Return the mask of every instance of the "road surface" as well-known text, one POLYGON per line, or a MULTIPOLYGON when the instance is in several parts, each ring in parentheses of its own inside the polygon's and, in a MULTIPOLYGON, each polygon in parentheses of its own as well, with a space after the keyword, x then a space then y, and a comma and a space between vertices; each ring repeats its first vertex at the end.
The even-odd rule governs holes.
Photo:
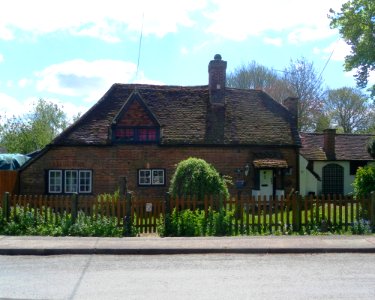
POLYGON ((206 255, 184 255, 126 256, 96 255, 86 256, 82 255, 70 256, 0 256, 0 298, 21 299, 289 299, 375 299, 375 254, 348 254, 270 255, 208 254, 206 255))

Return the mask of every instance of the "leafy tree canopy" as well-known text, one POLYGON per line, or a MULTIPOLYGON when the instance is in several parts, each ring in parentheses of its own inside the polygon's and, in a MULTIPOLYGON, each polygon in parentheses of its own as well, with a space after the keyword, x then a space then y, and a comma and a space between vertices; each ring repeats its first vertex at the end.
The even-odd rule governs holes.
POLYGON ((291 95, 291 91, 288 90, 287 85, 282 79, 275 71, 264 66, 254 61, 250 62, 250 63, 241 65, 232 72, 227 76, 227 86, 230 87, 244 89, 260 89, 266 92, 273 98, 279 102, 281 102, 285 99, 291 95))
POLYGON ((201 200, 203 199, 205 195, 216 195, 220 193, 228 199, 229 195, 227 185, 230 181, 226 178, 221 176, 214 167, 202 159, 191 157, 182 161, 178 164, 175 172, 172 178, 169 192, 174 196, 194 196, 201 200))
POLYGON ((10 118, 3 117, 2 123, 0 123, 0 146, 5 147, 9 153, 21 153, 26 154, 41 149, 53 140, 54 137, 67 127, 67 117, 63 110, 57 105, 40 98, 34 105, 31 111, 23 116, 17 117, 14 116, 10 118))
MULTIPOLYGON (((331 8, 329 17, 331 21, 331 28, 337 28, 347 44, 351 46, 351 54, 345 58, 345 70, 350 71, 356 68, 356 73, 355 77, 359 87, 363 88, 367 86, 370 72, 375 70, 375 0, 350 0, 342 5, 340 12, 336 12, 331 8)), ((372 87, 372 95, 375 95, 375 84, 372 87)))
POLYGON ((329 114, 331 118, 331 125, 342 129, 342 132, 346 133, 365 132, 371 127, 371 123, 374 117, 374 109, 372 104, 369 100, 367 96, 358 89, 347 87, 337 89, 328 91, 328 94, 324 104, 325 112, 329 114))

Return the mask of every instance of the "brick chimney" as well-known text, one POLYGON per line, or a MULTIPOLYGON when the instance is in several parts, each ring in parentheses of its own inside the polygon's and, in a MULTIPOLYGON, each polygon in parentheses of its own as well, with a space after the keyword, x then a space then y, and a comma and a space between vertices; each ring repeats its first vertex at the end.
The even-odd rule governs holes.
POLYGON ((297 129, 298 127, 298 104, 299 98, 295 97, 288 97, 283 101, 283 105, 287 108, 292 115, 293 117, 293 122, 297 129))
POLYGON ((208 67, 209 79, 209 83, 210 103, 217 105, 225 105, 225 94, 226 72, 227 62, 222 60, 221 54, 216 54, 213 60, 210 61, 208 67))
POLYGON ((326 129, 322 132, 324 132, 324 142, 323 149, 326 154, 328 160, 335 160, 335 143, 336 129, 326 129))

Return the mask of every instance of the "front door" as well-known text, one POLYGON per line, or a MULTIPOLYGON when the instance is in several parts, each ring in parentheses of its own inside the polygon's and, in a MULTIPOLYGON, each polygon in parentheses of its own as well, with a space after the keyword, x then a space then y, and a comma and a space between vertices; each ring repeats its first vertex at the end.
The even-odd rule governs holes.
POLYGON ((260 194, 262 197, 266 196, 268 200, 269 198, 269 197, 273 195, 273 170, 260 170, 260 194))

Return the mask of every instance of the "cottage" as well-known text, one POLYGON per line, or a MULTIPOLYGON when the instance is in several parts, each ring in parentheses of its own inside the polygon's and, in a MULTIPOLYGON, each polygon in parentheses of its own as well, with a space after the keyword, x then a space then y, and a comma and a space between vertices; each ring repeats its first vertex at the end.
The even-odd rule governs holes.
POLYGON ((352 184, 358 167, 364 166, 374 161, 367 151, 367 145, 370 140, 375 137, 374 135, 356 134, 336 134, 336 129, 327 129, 322 133, 301 133, 301 137, 302 147, 300 151, 300 193, 303 195, 310 194, 314 194, 318 195, 323 194, 330 194, 345 195, 353 192, 352 184))
POLYGON ((211 163, 221 174, 231 176, 235 184, 231 188, 232 193, 239 191, 255 195, 279 195, 297 189, 298 159, 300 140, 297 130, 297 99, 289 98, 281 105, 261 90, 248 90, 229 88, 225 87, 227 62, 223 60, 219 54, 208 64, 209 84, 202 86, 167 86, 136 84, 114 84, 100 100, 76 122, 57 137, 20 171, 20 192, 24 194, 46 193, 51 194, 62 194, 76 192, 84 194, 110 193, 118 189, 122 182, 126 179, 128 189, 134 191, 137 196, 163 196, 167 189, 177 163, 189 157, 199 157, 211 163))

